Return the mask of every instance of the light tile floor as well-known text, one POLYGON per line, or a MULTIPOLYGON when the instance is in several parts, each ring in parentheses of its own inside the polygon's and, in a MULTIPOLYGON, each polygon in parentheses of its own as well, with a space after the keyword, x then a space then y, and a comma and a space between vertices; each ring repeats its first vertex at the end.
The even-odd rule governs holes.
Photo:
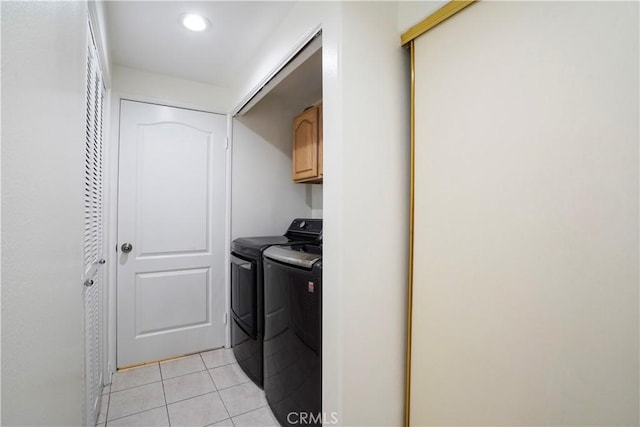
POLYGON ((172 427, 195 426, 265 427, 272 426, 279 426, 267 404, 263 391, 248 378, 236 362, 231 349, 215 350, 118 372, 113 376, 111 385, 104 388, 97 427, 118 426, 168 426, 172 427))

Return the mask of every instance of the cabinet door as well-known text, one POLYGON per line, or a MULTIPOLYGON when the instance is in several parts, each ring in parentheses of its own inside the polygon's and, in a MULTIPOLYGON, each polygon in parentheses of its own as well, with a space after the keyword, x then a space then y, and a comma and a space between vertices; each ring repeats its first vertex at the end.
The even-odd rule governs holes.
POLYGON ((318 107, 313 107, 295 118, 293 128, 293 168, 292 172, 294 181, 304 180, 317 177, 318 173, 318 107))

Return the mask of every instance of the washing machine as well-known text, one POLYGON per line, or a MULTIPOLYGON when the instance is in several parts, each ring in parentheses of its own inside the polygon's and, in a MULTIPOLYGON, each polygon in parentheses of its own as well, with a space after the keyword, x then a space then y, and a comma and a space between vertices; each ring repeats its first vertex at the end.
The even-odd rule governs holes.
POLYGON ((322 425, 322 242, 270 246, 263 253, 264 273, 264 291, 265 313, 264 338, 264 391, 269 404, 280 425, 322 425))

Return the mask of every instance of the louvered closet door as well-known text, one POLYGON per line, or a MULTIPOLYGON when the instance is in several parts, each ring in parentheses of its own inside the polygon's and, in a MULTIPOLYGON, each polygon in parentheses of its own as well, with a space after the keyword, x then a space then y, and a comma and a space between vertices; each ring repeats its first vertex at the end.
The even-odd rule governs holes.
POLYGON ((102 124, 104 93, 104 87, 94 44, 90 37, 88 53, 85 166, 84 198, 85 202, 84 225, 84 282, 85 324, 85 394, 86 402, 85 415, 86 425, 94 425, 97 419, 103 382, 102 378, 103 366, 103 277, 102 259, 103 235, 103 169, 102 124))

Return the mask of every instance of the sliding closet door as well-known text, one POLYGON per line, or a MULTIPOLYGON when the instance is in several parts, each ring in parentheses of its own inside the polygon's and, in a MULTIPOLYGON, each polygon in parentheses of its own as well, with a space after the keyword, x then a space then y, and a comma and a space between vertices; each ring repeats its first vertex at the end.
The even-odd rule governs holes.
POLYGON ((477 2, 415 40, 415 196, 410 425, 638 425, 639 394, 638 259, 639 61, 638 2, 477 2))

